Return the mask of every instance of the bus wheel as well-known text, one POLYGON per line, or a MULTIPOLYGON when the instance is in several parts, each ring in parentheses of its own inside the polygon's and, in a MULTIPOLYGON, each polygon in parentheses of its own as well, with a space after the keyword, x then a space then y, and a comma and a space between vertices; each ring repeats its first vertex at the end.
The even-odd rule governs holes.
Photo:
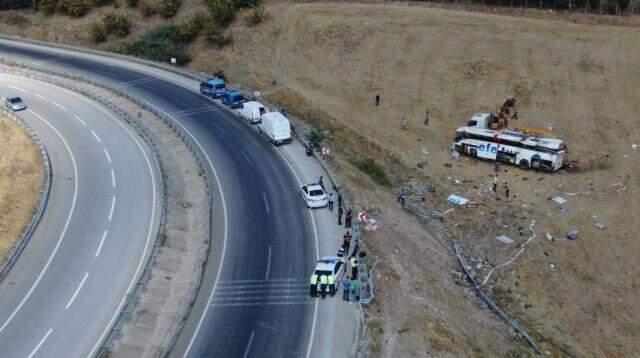
POLYGON ((527 169, 529 168, 529 164, 527 160, 523 159, 519 162, 519 165, 522 170, 523 169, 527 169))
POLYGON ((472 157, 477 157, 477 150, 472 148, 472 149, 469 150, 469 155, 472 157))

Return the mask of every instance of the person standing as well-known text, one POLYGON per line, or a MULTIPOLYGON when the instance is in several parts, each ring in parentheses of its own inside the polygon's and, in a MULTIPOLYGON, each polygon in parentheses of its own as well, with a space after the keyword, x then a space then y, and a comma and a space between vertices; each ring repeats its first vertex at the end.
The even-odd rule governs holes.
POLYGON ((407 116, 405 116, 407 115, 403 116, 402 121, 402 128, 403 130, 407 130, 408 129, 408 125, 409 125, 407 116))
POLYGON ((344 210, 341 205, 338 209, 337 214, 338 212, 338 225, 342 225, 342 216, 344 212, 344 210))
POLYGON ((320 294, 322 299, 324 299, 326 296, 326 291, 328 283, 328 278, 326 274, 322 274, 320 277, 320 290, 321 290, 320 294))
POLYGON ((496 174, 493 178, 493 191, 494 193, 497 192, 498 178, 498 177, 496 174))
POLYGON ((338 193, 338 207, 343 207, 343 199, 341 193, 338 193))
POLYGON ((429 124, 430 115, 428 110, 426 110, 424 122, 425 127, 426 126, 430 125, 429 124))
POLYGON ((357 260, 355 256, 355 252, 354 251, 354 255, 351 256, 350 262, 352 271, 352 275, 351 275, 353 279, 356 279, 358 275, 357 268, 357 260))
POLYGON ((351 283, 351 302, 356 302, 358 299, 359 301, 359 285, 358 281, 354 278, 351 283))
POLYGON ((319 178, 318 183, 323 189, 324 190, 323 180, 323 176, 321 175, 319 178))
POLYGON ((380 93, 377 93, 375 97, 375 106, 378 107, 380 103, 380 93))
POLYGON ((350 290, 351 282, 348 276, 347 275, 343 281, 343 300, 349 302, 350 302, 349 295, 350 297, 350 290))
POLYGON ((334 201, 333 193, 330 193, 328 199, 328 208, 331 213, 333 211, 334 201))
POLYGON ((404 207, 405 205, 406 196, 406 192, 404 188, 401 188, 401 190, 397 199, 397 202, 402 204, 401 205, 404 207))
POLYGON ((318 275, 314 272, 312 276, 311 275, 310 286, 310 293, 311 297, 317 297, 317 287, 318 275))
POLYGON ((350 249, 351 235, 349 231, 347 231, 343 237, 343 244, 345 255, 349 256, 348 255, 349 249, 350 249))
POLYGON ((334 278, 332 274, 331 274, 327 276, 328 278, 329 292, 331 297, 333 297, 334 296, 336 291, 334 278))
POLYGON ((509 198, 510 191, 510 187, 507 181, 505 181, 504 184, 505 194, 506 198, 509 198))
POLYGON ((353 211, 350 207, 347 211, 345 219, 345 228, 351 228, 352 226, 353 211))

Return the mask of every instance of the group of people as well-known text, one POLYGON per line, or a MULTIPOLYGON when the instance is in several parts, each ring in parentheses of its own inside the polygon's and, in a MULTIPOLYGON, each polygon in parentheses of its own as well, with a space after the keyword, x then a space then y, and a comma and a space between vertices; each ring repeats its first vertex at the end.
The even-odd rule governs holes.
MULTIPOLYGON (((498 175, 494 175, 493 179, 492 180, 492 190, 494 193, 497 192, 498 181, 498 175)), ((504 181, 503 189, 505 190, 505 197, 508 198, 509 198, 511 189, 507 181, 504 181)))
MULTIPOLYGON (((353 210, 350 208, 346 209, 346 216, 345 213, 345 209, 341 193, 337 195, 338 201, 337 216, 338 221, 338 225, 342 225, 344 216, 344 227, 348 229, 352 228, 353 214, 353 210)), ((328 202, 328 206, 329 211, 333 212, 335 202, 333 193, 329 193, 328 202)))
POLYGON ((311 276, 310 287, 310 291, 311 297, 316 297, 320 296, 323 300, 325 298, 328 290, 331 297, 335 296, 336 289, 333 275, 331 273, 318 275, 319 274, 315 273, 311 276), (318 282, 320 285, 320 290, 318 293, 318 282))

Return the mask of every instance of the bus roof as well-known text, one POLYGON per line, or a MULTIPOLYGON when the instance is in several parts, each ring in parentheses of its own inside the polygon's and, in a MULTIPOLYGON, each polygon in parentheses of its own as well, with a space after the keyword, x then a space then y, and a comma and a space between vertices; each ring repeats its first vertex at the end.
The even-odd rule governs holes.
POLYGON ((522 143, 524 145, 534 147, 538 146, 539 147, 555 150, 564 149, 563 141, 559 139, 529 134, 521 132, 504 130, 500 131, 475 127, 462 127, 457 130, 458 133, 467 133, 484 137, 489 141, 493 141, 496 137, 503 140, 522 143))

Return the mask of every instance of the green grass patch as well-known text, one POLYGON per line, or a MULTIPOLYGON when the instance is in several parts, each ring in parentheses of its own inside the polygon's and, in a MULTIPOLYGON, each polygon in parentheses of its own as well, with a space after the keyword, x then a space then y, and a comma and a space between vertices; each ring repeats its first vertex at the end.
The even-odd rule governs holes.
POLYGON ((185 42, 181 39, 179 27, 172 25, 161 25, 147 34, 139 40, 133 43, 124 46, 119 52, 125 54, 161 62, 170 62, 171 57, 176 58, 177 64, 182 65, 190 62, 190 57, 186 51, 185 46, 185 42))
POLYGON ((372 158, 363 158, 365 159, 354 160, 356 159, 350 161, 353 165, 361 171, 366 174, 376 183, 383 186, 387 187, 391 186, 392 183, 383 166, 378 163, 372 158))

